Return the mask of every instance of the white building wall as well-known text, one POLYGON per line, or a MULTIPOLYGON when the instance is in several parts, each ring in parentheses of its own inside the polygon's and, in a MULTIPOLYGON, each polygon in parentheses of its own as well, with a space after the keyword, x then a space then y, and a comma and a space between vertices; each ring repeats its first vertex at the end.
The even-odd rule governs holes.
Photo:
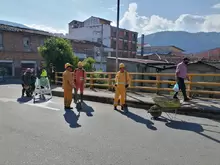
MULTIPOLYGON (((111 46, 111 26, 106 24, 100 24, 100 20, 98 18, 94 17, 90 17, 90 18, 84 21, 84 27, 74 28, 72 28, 71 24, 69 27, 69 31, 68 38, 72 39, 83 40, 91 41, 96 42, 100 42, 102 39, 103 45, 104 45, 110 48, 111 46)), ((95 48, 94 50, 94 57, 97 63, 93 66, 97 69, 95 70, 99 70, 101 69, 104 71, 106 71, 106 57, 103 57, 102 60, 102 64, 100 63, 101 61, 101 56, 96 54, 97 50, 95 48)), ((110 53, 112 50, 103 50, 105 51, 110 53)), ((97 52, 101 52, 100 50, 97 52)))
MULTIPOLYGON (((99 25, 97 26, 84 27, 72 29, 71 28, 68 38, 82 40, 97 42, 99 38, 100 40, 102 36, 102 25, 99 25)), ((111 32, 111 28, 110 25, 103 25, 103 44, 107 46, 107 47, 111 47, 110 36, 111 32)))

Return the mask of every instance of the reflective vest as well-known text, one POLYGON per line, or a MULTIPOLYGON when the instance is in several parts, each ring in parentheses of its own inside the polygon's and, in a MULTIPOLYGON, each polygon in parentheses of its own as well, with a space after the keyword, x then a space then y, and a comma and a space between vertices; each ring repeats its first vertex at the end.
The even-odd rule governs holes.
POLYGON ((47 71, 44 69, 43 68, 40 76, 43 77, 47 77, 47 71))

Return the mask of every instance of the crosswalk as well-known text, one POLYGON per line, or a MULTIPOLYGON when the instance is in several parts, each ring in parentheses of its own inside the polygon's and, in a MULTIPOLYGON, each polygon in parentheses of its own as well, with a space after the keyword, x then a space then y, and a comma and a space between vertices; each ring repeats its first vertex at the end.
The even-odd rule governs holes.
MULTIPOLYGON (((29 100, 31 101, 23 102, 22 103, 22 104, 32 106, 41 108, 55 111, 60 111, 62 107, 62 103, 60 102, 56 102, 51 100, 43 102, 37 103, 33 103, 33 100, 29 100)), ((0 101, 3 102, 8 103, 13 102, 19 104, 20 104, 16 98, 12 98, 0 97, 0 101)))

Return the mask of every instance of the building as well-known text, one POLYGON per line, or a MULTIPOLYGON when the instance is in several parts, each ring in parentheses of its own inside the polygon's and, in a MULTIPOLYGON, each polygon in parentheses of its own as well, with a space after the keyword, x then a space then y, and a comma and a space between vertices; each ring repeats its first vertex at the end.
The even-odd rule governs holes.
MULTIPOLYGON (((126 70, 128 70, 130 72, 134 72, 147 73, 151 72, 154 73, 158 72, 158 69, 162 67, 163 68, 165 68, 169 66, 175 66, 175 64, 173 63, 168 63, 163 61, 142 59, 130 58, 118 58, 118 64, 123 63, 126 65, 126 70), (143 70, 139 68, 141 68, 146 68, 143 70), (150 68, 152 69, 149 69, 150 68)), ((114 57, 108 57, 107 60, 107 72, 115 72, 116 66, 116 58, 114 57)))
POLYGON ((196 53, 191 57, 199 60, 215 61, 220 61, 220 48, 217 48, 213 49, 197 53, 196 53))
MULTIPOLYGON (((108 47, 111 48, 109 52, 102 56, 108 56, 115 57, 116 55, 116 27, 110 25, 111 21, 96 17, 92 16, 84 21, 80 21, 74 20, 69 23, 69 37, 73 39, 85 40, 102 43, 108 47)), ((137 42, 138 33, 124 29, 120 29, 119 32, 119 57, 128 58, 135 58, 136 56, 137 42)), ((101 52, 102 54, 102 49, 101 52)))
MULTIPOLYGON (((5 24, 0 24, 0 67, 6 68, 7 72, 7 76, 14 76, 19 77, 23 69, 28 68, 32 68, 36 70, 39 65, 43 59, 38 52, 38 47, 44 44, 44 41, 46 38, 54 36, 52 33, 46 32, 34 29, 25 28, 17 27, 5 24)), ((94 57, 96 54, 95 48, 100 48, 101 44, 95 42, 75 40, 71 40, 72 47, 76 56, 82 56, 82 60, 87 57, 94 57)))
POLYGON ((168 62, 177 64, 177 63, 181 62, 184 57, 188 57, 188 55, 186 54, 184 54, 184 50, 175 46, 155 46, 145 45, 144 48, 143 56, 141 56, 141 53, 140 46, 137 52, 137 57, 139 58, 153 60, 160 60, 168 62))

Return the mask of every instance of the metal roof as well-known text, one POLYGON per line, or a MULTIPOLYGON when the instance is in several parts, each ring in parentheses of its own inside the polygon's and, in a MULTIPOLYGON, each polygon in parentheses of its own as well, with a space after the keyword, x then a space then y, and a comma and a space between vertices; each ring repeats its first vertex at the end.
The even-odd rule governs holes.
MULTIPOLYGON (((49 37, 55 36, 55 37, 58 35, 48 32, 44 31, 31 28, 28 27, 24 25, 20 24, 7 21, 0 20, 0 30, 6 31, 21 32, 25 32, 34 34, 38 34, 46 36, 51 36, 49 37)), ((88 41, 84 40, 80 40, 72 39, 68 38, 68 36, 62 36, 62 38, 65 38, 70 40, 75 43, 89 44, 99 47, 101 46, 101 44, 97 42, 88 41)), ((103 47, 108 47, 104 45, 103 45, 103 47)))
MULTIPOLYGON (((163 61, 149 60, 144 59, 130 58, 118 58, 118 60, 123 61, 131 62, 144 64, 159 65, 163 65, 161 64, 166 65, 176 65, 173 63, 168 63, 163 61)), ((114 57, 107 57, 110 59, 117 59, 114 57)))

